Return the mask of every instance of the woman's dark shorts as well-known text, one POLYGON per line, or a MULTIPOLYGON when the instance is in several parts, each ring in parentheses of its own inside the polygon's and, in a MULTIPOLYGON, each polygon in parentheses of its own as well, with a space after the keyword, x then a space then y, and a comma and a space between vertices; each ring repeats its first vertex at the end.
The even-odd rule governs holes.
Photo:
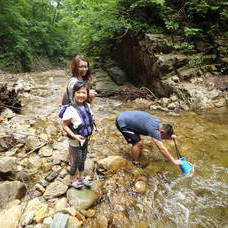
POLYGON ((129 129, 126 127, 120 128, 118 122, 117 118, 116 121, 116 125, 117 129, 121 132, 127 142, 134 145, 135 144, 139 142, 141 140, 140 135, 134 132, 130 129, 129 129))

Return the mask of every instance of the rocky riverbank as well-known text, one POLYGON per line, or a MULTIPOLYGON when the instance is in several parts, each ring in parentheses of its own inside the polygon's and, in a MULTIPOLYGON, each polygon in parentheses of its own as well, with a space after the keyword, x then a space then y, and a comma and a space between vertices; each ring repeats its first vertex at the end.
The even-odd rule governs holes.
MULTIPOLYGON (((67 79, 64 71, 53 71, 28 74, 10 75, 5 74, 5 79, 2 83, 4 89, 6 79, 12 78, 12 83, 7 83, 7 94, 14 90, 14 97, 20 104, 22 108, 21 112, 16 114, 13 108, 5 106, 1 113, 0 146, 0 227, 25 227, 29 228, 58 227, 79 227, 83 226, 108 227, 109 225, 130 227, 132 222, 127 214, 131 207, 137 207, 139 197, 148 191, 148 183, 151 189, 158 189, 159 182, 151 180, 151 173, 157 174, 164 168, 164 164, 155 165, 149 164, 145 173, 131 164, 127 155, 127 146, 122 146, 123 140, 115 130, 114 119, 120 110, 128 107, 121 107, 123 101, 128 106, 143 110, 158 110, 175 117, 179 116, 181 99, 174 95, 168 98, 157 98, 149 89, 137 88, 125 82, 123 86, 117 86, 111 79, 110 74, 100 69, 94 71, 95 88, 98 92, 97 102, 95 108, 97 119, 98 133, 92 139, 86 167, 86 174, 94 178, 92 189, 77 190, 69 186, 68 161, 67 139, 60 127, 60 122, 57 115, 61 93, 61 88, 67 79), (114 97, 119 99, 113 100, 104 97, 114 97)), ((146 148, 144 152, 146 156, 145 162, 152 160, 151 153, 155 148, 146 148)), ((212 90, 226 94, 226 92, 214 88, 212 90)), ((134 224, 148 224, 135 221, 134 224)))

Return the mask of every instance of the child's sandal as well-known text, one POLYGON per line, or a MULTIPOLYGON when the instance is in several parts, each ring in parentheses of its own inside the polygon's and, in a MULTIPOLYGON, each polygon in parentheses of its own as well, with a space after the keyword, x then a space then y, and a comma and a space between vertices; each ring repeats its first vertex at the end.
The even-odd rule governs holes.
POLYGON ((82 181, 83 180, 78 180, 74 181, 71 185, 73 187, 77 189, 81 189, 84 185, 82 181))
POLYGON ((82 181, 85 187, 91 187, 92 185, 92 178, 88 176, 84 177, 83 177, 82 181))

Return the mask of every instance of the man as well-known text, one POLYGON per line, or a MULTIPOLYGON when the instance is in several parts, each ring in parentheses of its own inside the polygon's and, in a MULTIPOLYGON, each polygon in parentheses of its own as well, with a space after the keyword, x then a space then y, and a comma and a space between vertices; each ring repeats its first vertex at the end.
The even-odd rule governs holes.
POLYGON ((116 121, 116 125, 118 129, 122 134, 128 143, 132 144, 131 155, 133 164, 139 167, 143 168, 144 165, 139 163, 139 161, 143 147, 143 141, 140 137, 140 135, 150 136, 157 147, 164 157, 176 165, 181 165, 181 162, 173 157, 169 152, 163 143, 161 139, 174 139, 175 137, 173 130, 173 127, 169 124, 162 124, 158 118, 146 112, 133 110, 134 111, 127 111, 123 112, 117 117, 116 121))

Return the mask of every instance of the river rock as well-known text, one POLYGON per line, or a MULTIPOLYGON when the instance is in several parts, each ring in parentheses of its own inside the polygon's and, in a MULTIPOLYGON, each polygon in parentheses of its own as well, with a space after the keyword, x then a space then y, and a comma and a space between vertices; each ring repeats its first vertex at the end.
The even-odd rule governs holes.
POLYGON ((3 157, 1 158, 0 159, 0 172, 6 173, 12 171, 14 171, 16 168, 16 158, 14 157, 3 157))
POLYGON ((118 212, 114 214, 112 219, 112 223, 111 226, 115 227, 119 227, 130 228, 132 227, 127 216, 124 212, 118 212))
POLYGON ((67 200, 68 199, 64 197, 60 199, 58 199, 55 203, 55 209, 57 212, 62 210, 68 206, 67 200))
POLYGON ((85 212, 85 216, 90 218, 94 217, 96 212, 95 211, 94 209, 89 209, 85 212))
POLYGON ((0 214, 0 227, 3 228, 18 228, 20 217, 22 213, 23 207, 20 205, 16 205, 18 206, 13 206, 12 208, 5 210, 1 211, 0 214))
POLYGON ((108 73, 102 70, 99 70, 95 71, 96 84, 96 88, 95 88, 98 93, 104 96, 108 96, 117 93, 119 89, 118 87, 112 80, 108 73))
POLYGON ((166 107, 170 110, 176 110, 174 109, 179 108, 179 103, 177 102, 173 102, 171 103, 166 107))
POLYGON ((48 157, 52 156, 53 150, 50 146, 45 146, 40 149, 38 154, 42 157, 48 157))
POLYGON ((108 157, 97 161, 98 169, 99 171, 99 168, 106 170, 108 172, 115 172, 127 166, 127 160, 120 156, 108 156, 108 157))
MULTIPOLYGON (((28 157, 26 166, 31 169, 37 169, 37 170, 41 168, 46 161, 45 159, 41 158, 36 154, 32 153, 34 154, 32 154, 28 157)), ((26 161, 25 158, 24 160, 26 161)))
POLYGON ((111 204, 115 212, 116 211, 124 211, 130 207, 135 203, 135 198, 131 196, 127 193, 126 193, 118 192, 120 193, 115 193, 109 197, 110 204, 111 204))
POLYGON ((69 161, 69 157, 68 154, 69 156, 68 150, 68 146, 67 146, 63 149, 65 150, 54 150, 53 153, 52 158, 53 156, 53 164, 56 165, 61 164, 62 161, 66 163, 69 161))
POLYGON ((137 181, 135 184, 135 191, 138 193, 145 193, 147 190, 147 186, 145 182, 141 181, 137 181))
POLYGON ((96 219, 96 224, 99 226, 97 227, 107 228, 108 226, 108 219, 103 215, 98 215, 96 219))
POLYGON ((20 223, 22 226, 26 226, 32 223, 33 222, 34 212, 35 211, 29 211, 28 213, 24 214, 23 221, 22 219, 20 223))
POLYGON ((68 224, 67 228, 78 228, 82 227, 82 222, 77 219, 76 217, 70 216, 68 220, 68 224))
POLYGON ((54 182, 49 185, 48 186, 43 196, 45 199, 49 199, 57 197, 63 195, 67 191, 68 187, 68 186, 59 181, 56 181, 54 182))
POLYGON ((49 121, 48 125, 45 127, 45 131, 49 137, 55 135, 59 134, 58 133, 58 128, 56 127, 56 123, 49 121))
POLYGON ((32 136, 28 136, 27 138, 26 136, 25 145, 25 150, 28 151, 32 150, 38 147, 41 143, 38 137, 32 136))
POLYGON ((114 67, 106 68, 106 70, 109 74, 113 80, 117 85, 123 85, 127 83, 128 82, 126 73, 119 67, 117 66, 112 66, 114 67))
POLYGON ((17 143, 17 141, 14 137, 13 135, 6 135, 2 137, 0 137, 0 152, 8 151, 10 149, 17 143))
POLYGON ((24 211, 22 216, 21 217, 20 223, 23 225, 27 225, 31 223, 34 216, 40 208, 41 208, 46 204, 39 202, 41 201, 37 198, 33 198, 35 199, 30 200, 27 205, 27 206, 24 211))
POLYGON ((13 116, 17 116, 16 115, 11 109, 5 108, 3 112, 1 112, 1 114, 5 119, 9 119, 15 117, 13 116))
POLYGON ((36 223, 42 223, 43 219, 48 216, 48 214, 49 206, 46 204, 42 206, 36 213, 33 219, 36 223))
POLYGON ((72 216, 76 216, 77 212, 77 210, 75 208, 71 207, 67 207, 63 209, 62 208, 61 212, 67 214, 68 214, 72 216))
POLYGON ((169 98, 163 97, 165 98, 161 98, 159 101, 159 103, 163 106, 167 106, 169 102, 169 98))
POLYGON ((48 218, 44 218, 43 223, 43 225, 49 228, 51 225, 53 221, 54 220, 50 217, 46 217, 48 218))
POLYGON ((11 201, 16 199, 20 199, 24 196, 26 192, 26 188, 24 184, 18 181, 14 181, 10 182, 11 181, 0 182, 0 207, 4 207, 5 204, 11 201))
POLYGON ((70 188, 67 192, 67 197, 69 204, 77 210, 87 209, 91 207, 96 201, 98 198, 99 197, 97 193, 96 193, 91 190, 87 189, 83 189, 79 190, 72 188, 70 188))
POLYGON ((223 107, 227 106, 226 105, 226 101, 225 98, 221 97, 223 98, 218 99, 214 101, 213 102, 214 106, 218 108, 223 107))
POLYGON ((46 175, 45 180, 46 180, 50 182, 52 181, 58 176, 62 169, 60 166, 54 166, 56 167, 52 167, 56 169, 51 171, 46 175))
POLYGON ((58 213, 56 214, 55 215, 53 221, 50 227, 51 228, 67 228, 68 218, 69 220, 69 215, 67 215, 62 213, 58 213))

